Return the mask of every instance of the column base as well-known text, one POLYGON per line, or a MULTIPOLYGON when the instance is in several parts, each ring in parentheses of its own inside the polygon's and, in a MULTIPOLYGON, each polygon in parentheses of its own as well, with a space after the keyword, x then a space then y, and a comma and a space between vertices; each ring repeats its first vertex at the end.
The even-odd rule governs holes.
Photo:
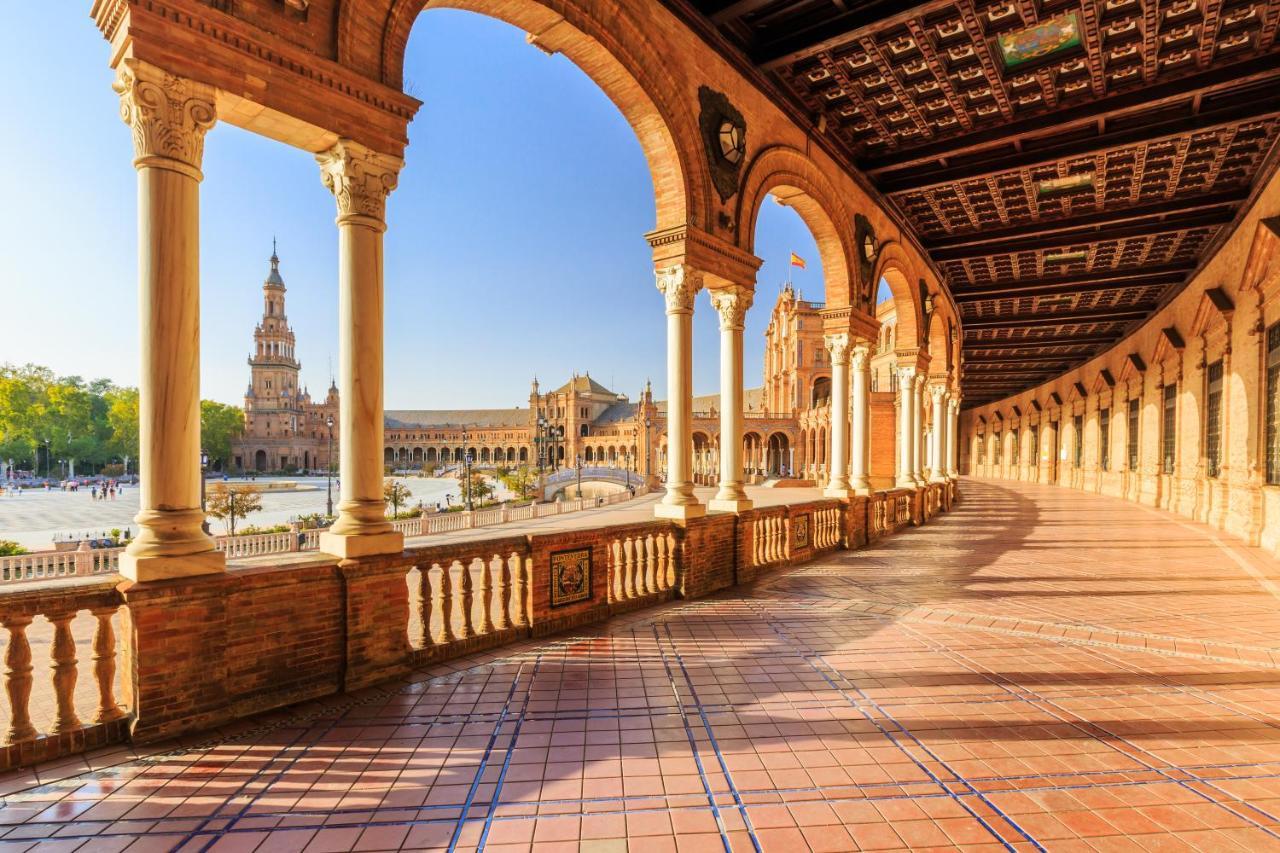
POLYGON ((688 520, 705 516, 707 509, 705 505, 699 503, 679 504, 668 504, 660 502, 654 505, 654 517, 675 520, 688 520))
POLYGON ((319 551, 344 559, 349 559, 369 556, 400 553, 404 548, 404 534, 395 530, 376 534, 343 534, 328 532, 321 533, 319 540, 319 551))
POLYGON ((855 493, 851 488, 839 487, 826 487, 823 491, 823 496, 830 498, 849 498, 855 493))
POLYGON ((895 488, 902 488, 913 489, 917 487, 917 485, 913 478, 908 477, 906 478, 901 478, 895 481, 895 488))
POLYGON ((728 499, 714 498, 707 503, 707 510, 714 511, 735 513, 739 513, 749 510, 753 507, 753 501, 745 498, 739 499, 728 499))
POLYGON ((172 556, 133 555, 126 551, 119 556, 119 573, 126 578, 138 582, 155 581, 209 574, 218 574, 226 571, 226 558, 222 551, 208 551, 190 555, 172 556))

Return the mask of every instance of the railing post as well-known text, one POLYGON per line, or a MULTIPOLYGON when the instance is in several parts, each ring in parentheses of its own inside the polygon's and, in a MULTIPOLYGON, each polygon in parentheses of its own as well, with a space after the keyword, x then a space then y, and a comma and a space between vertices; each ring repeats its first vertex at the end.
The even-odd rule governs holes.
POLYGON ((117 703, 114 696, 114 687, 117 647, 114 629, 111 621, 118 609, 114 604, 110 606, 94 608, 90 611, 97 621, 93 644, 94 673, 99 693, 98 707, 93 719, 93 723, 106 723, 123 717, 125 712, 117 703))
POLYGON ((54 636, 50 649, 50 662, 56 705, 56 719, 49 729, 49 734, 59 734, 80 728, 81 723, 75 711, 75 686, 78 679, 76 645, 70 625, 76 614, 74 610, 45 614, 47 618, 54 627, 54 636))
POLYGON ((30 720, 29 701, 32 685, 32 656, 25 629, 32 623, 32 616, 24 614, 14 614, 3 617, 0 623, 8 632, 9 638, 5 655, 4 684, 10 708, 10 724, 6 737, 10 744, 34 738, 37 733, 30 720))

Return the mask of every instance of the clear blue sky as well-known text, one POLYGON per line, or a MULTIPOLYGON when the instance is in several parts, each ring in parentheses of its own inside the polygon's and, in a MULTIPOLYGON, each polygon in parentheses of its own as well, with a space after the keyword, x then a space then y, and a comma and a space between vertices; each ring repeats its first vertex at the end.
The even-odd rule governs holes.
MULTIPOLYGON (((525 43, 523 32, 477 14, 434 9, 421 16, 413 31, 405 70, 411 93, 425 102, 412 126, 406 167, 388 208, 386 400, 389 408, 503 407, 524 404, 533 374, 550 388, 578 370, 634 398, 647 377, 665 395, 665 320, 644 235, 655 224, 651 181, 637 139, 621 115, 589 78, 562 56, 549 57, 525 43)), ((0 67, 12 81, 6 108, 13 130, 0 136, 0 153, 10 165, 9 195, 0 212, 6 247, 0 257, 0 362, 39 362, 61 373, 137 383, 135 179, 129 133, 119 118, 104 43, 80 2, 17 4, 0 34, 0 67)), ((322 394, 336 350, 336 239, 333 200, 322 187, 312 155, 220 124, 207 138, 202 196, 202 395, 227 402, 242 403, 253 326, 261 314, 260 288, 275 234, 306 385, 322 394)), ((793 249, 809 262, 794 278, 809 299, 822 299, 822 272, 813 238, 793 210, 768 203, 759 218, 756 251, 764 260, 746 330, 746 381, 759 384, 768 315, 793 249)), ((718 325, 705 294, 695 310, 695 392, 718 390, 718 325)))

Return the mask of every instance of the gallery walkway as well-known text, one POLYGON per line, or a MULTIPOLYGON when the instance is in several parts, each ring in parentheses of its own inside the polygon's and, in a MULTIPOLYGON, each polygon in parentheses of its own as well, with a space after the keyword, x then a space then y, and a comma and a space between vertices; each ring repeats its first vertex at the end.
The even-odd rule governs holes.
POLYGON ((1029 849, 1280 849, 1280 565, 1192 523, 1119 501, 1044 486, 966 480, 961 504, 935 521, 860 551, 842 552, 718 597, 642 611, 585 633, 534 642, 419 672, 407 682, 250 721, 241 728, 138 757, 118 751, 64 764, 0 777, 0 849, 70 849, 367 850, 438 848, 505 850, 645 850, 833 850, 949 847, 1029 849))

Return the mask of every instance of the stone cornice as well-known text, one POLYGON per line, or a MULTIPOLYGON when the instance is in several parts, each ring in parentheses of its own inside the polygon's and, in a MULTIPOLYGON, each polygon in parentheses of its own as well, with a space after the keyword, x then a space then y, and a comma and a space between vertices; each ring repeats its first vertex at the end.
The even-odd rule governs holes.
MULTIPOLYGON (((113 45, 113 64, 128 53, 176 75, 207 83, 233 96, 245 98, 281 114, 365 143, 376 149, 400 156, 407 143, 407 126, 421 104, 416 99, 234 17, 195 0, 97 0, 90 11, 100 31, 113 45)), ((237 116, 225 115, 222 119, 237 124, 237 116)))
POLYGON ((655 231, 645 235, 652 249, 655 265, 662 268, 681 263, 694 268, 716 280, 715 284, 754 287, 756 272, 762 263, 760 259, 731 242, 690 225, 682 225, 655 231))

